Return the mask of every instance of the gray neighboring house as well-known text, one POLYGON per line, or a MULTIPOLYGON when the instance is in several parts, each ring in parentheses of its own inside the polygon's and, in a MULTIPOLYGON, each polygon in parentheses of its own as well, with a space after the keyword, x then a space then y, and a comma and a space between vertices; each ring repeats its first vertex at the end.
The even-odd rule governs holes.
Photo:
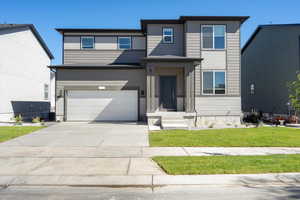
POLYGON ((242 49, 242 110, 248 112, 252 110, 261 111, 265 113, 282 114, 286 114, 290 111, 287 103, 289 102, 288 96, 289 94, 287 86, 287 81, 292 81, 296 79, 296 73, 300 71, 300 24, 273 24, 271 25, 262 25, 257 28, 242 49))
POLYGON ((171 127, 179 128, 200 126, 209 122, 219 120, 223 121, 240 122, 241 108, 240 77, 240 28, 242 24, 249 17, 239 16, 182 16, 177 19, 154 19, 141 20, 141 29, 89 29, 61 28, 55 29, 62 34, 63 42, 63 60, 61 65, 53 65, 49 67, 56 70, 56 115, 58 120, 71 121, 148 121, 149 126, 156 125, 164 128, 171 127))

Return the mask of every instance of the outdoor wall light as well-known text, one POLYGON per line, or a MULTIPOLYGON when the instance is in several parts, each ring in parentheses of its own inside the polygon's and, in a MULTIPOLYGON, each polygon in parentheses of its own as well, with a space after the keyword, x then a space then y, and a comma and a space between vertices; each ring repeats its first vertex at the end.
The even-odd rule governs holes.
POLYGON ((98 90, 105 90, 107 88, 104 86, 98 86, 98 90))

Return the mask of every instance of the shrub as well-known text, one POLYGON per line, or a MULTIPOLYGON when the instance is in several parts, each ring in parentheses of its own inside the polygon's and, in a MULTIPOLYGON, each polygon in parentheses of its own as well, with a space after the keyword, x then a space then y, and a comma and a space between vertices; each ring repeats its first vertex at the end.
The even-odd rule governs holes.
POLYGON ((16 125, 22 125, 23 121, 23 119, 21 115, 20 114, 16 116, 13 118, 13 119, 16 125))
POLYGON ((258 124, 261 119, 260 115, 256 112, 252 112, 254 113, 251 113, 247 115, 243 118, 243 122, 249 123, 258 124))
POLYGON ((40 117, 36 117, 32 119, 32 123, 40 123, 41 121, 40 117))

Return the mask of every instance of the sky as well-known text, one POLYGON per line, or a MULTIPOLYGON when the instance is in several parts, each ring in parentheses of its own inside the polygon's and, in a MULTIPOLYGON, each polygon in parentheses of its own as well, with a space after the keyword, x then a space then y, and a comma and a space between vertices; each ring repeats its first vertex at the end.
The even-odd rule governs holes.
POLYGON ((243 24, 241 31, 241 40, 243 46, 258 25, 265 24, 273 24, 300 23, 300 0, 201 0, 0 0, 0 23, 34 24, 37 29, 49 47, 55 58, 51 64, 61 64, 61 55, 62 39, 59 33, 55 31, 55 28, 140 28, 140 19, 175 19, 182 15, 193 16, 250 16, 250 19, 243 24))

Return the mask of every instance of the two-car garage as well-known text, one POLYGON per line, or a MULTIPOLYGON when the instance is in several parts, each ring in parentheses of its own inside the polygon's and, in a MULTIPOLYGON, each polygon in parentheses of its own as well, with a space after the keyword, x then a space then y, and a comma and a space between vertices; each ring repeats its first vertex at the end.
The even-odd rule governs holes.
POLYGON ((65 113, 65 117, 67 121, 138 121, 138 90, 68 90, 65 95, 65 113))

